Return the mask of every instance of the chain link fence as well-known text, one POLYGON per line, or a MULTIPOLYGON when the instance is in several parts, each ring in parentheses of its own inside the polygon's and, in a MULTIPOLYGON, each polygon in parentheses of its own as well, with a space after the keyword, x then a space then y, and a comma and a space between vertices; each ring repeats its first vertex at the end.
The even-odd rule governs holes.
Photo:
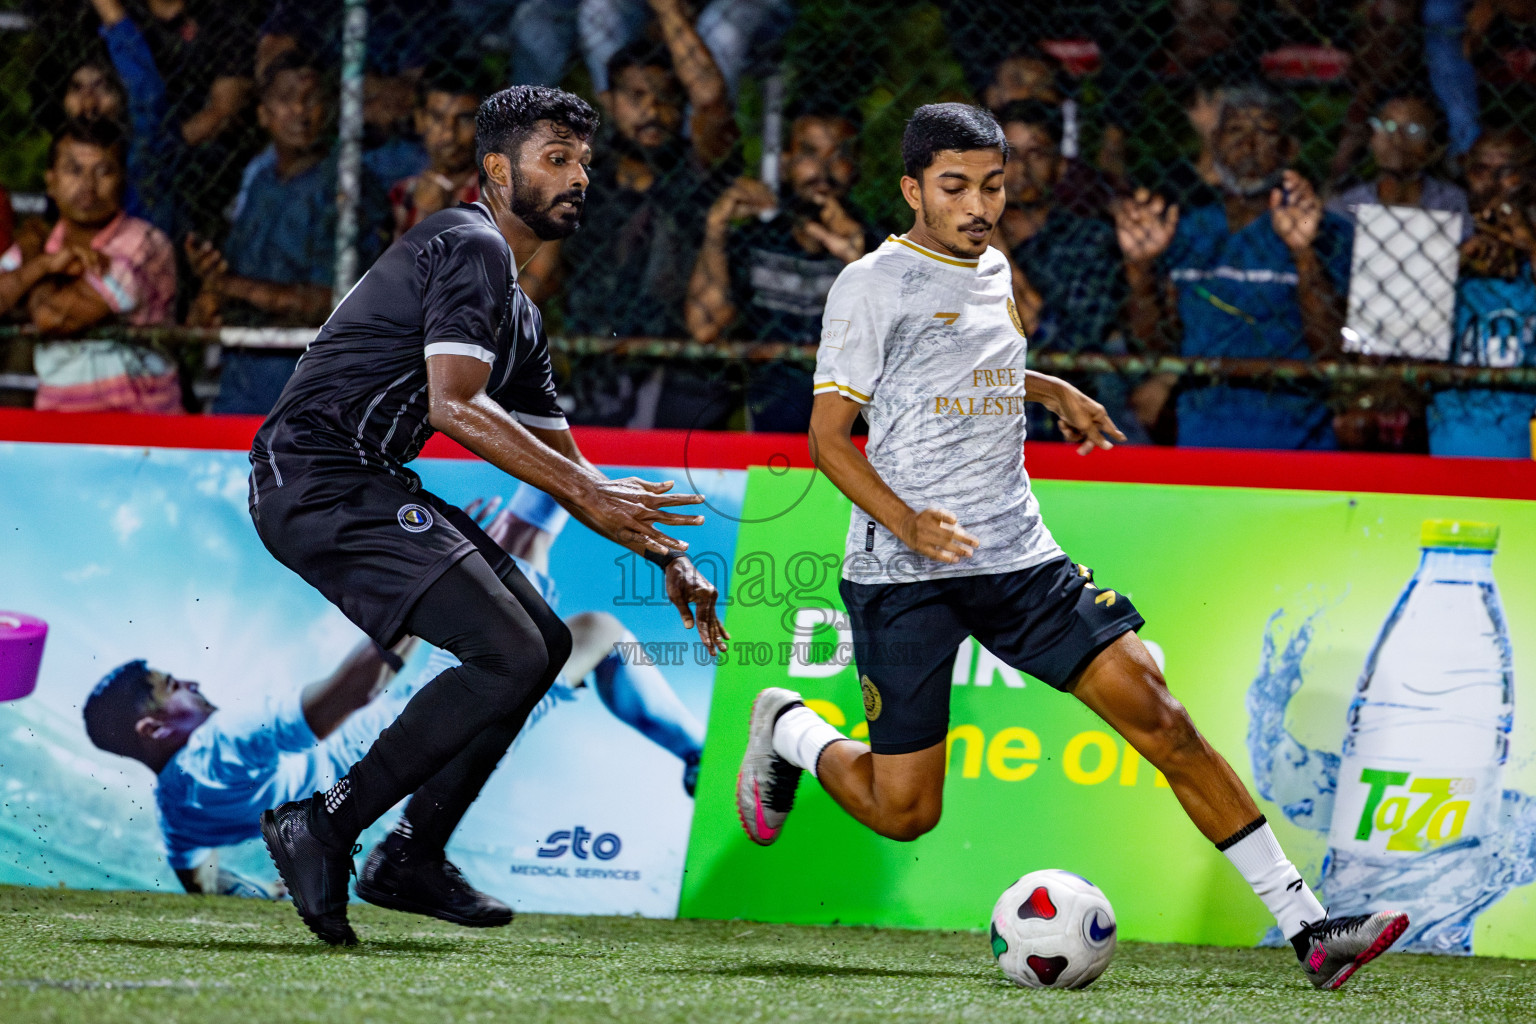
MULTIPOLYGON (((508 83, 560 84, 603 110, 581 231, 524 266, 520 281, 545 310, 573 423, 803 431, 823 299, 841 267, 912 224, 898 187, 900 131, 914 106, 935 101, 979 102, 996 112, 1014 149, 995 244, 1007 251, 1034 365, 1068 377, 1103 401, 1133 440, 1162 444, 1363 449, 1528 457, 1536 390, 1536 147, 1536 4, 1523 0, 1161 0, 912 2, 908 0, 460 0, 430 6, 389 0, 0 0, 0 400, 54 408, 263 412, 337 295, 403 230, 443 205, 478 198, 471 131, 477 98, 508 83)), ((1057 428, 1041 410, 1032 435, 1051 437, 1057 428)))

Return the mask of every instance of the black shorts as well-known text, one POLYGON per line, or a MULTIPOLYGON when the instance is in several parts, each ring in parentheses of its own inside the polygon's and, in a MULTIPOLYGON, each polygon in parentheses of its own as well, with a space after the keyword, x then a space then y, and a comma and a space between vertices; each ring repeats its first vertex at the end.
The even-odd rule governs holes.
POLYGON ((888 584, 840 583, 840 593, 850 617, 855 654, 873 751, 884 754, 910 753, 944 742, 948 733, 951 678, 959 644, 971 635, 1004 663, 1064 691, 1093 656, 1125 632, 1138 630, 1145 622, 1125 595, 1095 586, 1091 571, 1062 557, 1016 572, 888 584))
POLYGON ((250 484, 250 512, 263 545, 281 562, 316 588, 377 643, 388 648, 400 639, 406 617, 423 592, 451 566, 478 549, 499 577, 517 569, 512 559, 461 510, 423 489, 414 473, 391 475, 388 471, 335 459, 309 460, 291 455, 278 455, 275 467, 268 461, 254 461, 250 484))

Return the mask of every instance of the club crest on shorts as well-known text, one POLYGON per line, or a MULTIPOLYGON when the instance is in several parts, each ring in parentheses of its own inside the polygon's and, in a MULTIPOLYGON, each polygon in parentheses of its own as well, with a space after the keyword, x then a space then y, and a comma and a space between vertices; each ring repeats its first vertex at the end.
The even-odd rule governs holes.
POLYGON ((865 713, 867 721, 874 721, 878 719, 883 709, 883 702, 879 691, 867 674, 861 677, 861 689, 865 713))
POLYGON ((1026 335, 1015 303, 1011 297, 1007 301, 1007 310, 1013 325, 1018 333, 1022 336, 1026 335))
POLYGON ((421 505, 412 503, 402 506, 397 513, 397 520, 402 528, 411 533, 421 533, 432 527, 434 521, 433 516, 429 509, 421 505))

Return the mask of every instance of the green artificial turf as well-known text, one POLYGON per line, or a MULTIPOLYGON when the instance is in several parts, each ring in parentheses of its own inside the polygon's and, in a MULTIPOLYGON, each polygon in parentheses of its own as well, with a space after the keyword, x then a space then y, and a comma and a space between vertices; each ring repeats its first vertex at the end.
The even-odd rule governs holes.
POLYGON ((1393 1022, 1412 1024, 1536 1021, 1536 962, 1387 955, 1335 993, 1314 993, 1287 951, 1124 944, 1106 975, 1086 991, 1025 991, 1004 981, 990 957, 984 935, 693 921, 527 916, 502 929, 474 931, 357 905, 351 914, 364 943, 354 950, 329 950, 310 937, 289 906, 228 898, 0 888, 0 1022, 219 1022, 302 1021, 431 1024, 440 1021, 670 1021, 901 1022, 1234 1021, 1303 1024, 1393 1022))

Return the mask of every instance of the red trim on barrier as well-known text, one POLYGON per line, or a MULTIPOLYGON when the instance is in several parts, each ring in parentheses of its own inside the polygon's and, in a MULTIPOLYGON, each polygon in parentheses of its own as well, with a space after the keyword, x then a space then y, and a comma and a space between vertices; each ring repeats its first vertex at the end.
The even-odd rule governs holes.
POLYGON ((1032 474, 1043 479, 1074 479, 1214 486, 1536 499, 1536 461, 1499 459, 1459 459, 1409 455, 1128 447, 1081 457, 1068 445, 1040 445, 1029 448, 1028 464, 1032 474))
MULTIPOLYGON (((1425 494, 1536 499, 1536 461, 1486 459, 1446 459, 1423 456, 1125 447, 1080 458, 1070 446, 1034 443, 1028 449, 1029 472, 1037 478, 1238 487, 1425 494)), ((256 417, 44 413, 0 408, 0 441, 16 441, 209 449, 246 449, 261 421, 256 417)), ((811 466, 805 437, 785 435, 577 428, 574 433, 584 453, 595 462, 610 465, 685 466, 702 469, 768 465, 811 466)), ((458 444, 438 434, 422 453, 432 458, 471 458, 458 444)))
POLYGON ((213 416, 176 416, 112 413, 42 413, 21 409, 0 409, 0 441, 14 441, 208 449, 247 449, 261 422, 261 417, 213 416))

